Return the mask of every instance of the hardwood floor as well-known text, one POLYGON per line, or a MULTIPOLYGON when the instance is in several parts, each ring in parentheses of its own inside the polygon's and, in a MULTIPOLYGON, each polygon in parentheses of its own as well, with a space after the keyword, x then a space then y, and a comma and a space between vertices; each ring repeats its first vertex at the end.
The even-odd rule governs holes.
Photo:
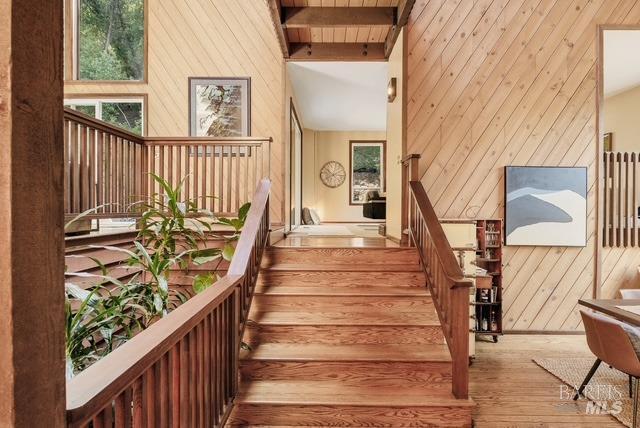
POLYGON ((583 335, 504 335, 497 344, 486 342, 477 342, 476 357, 470 372, 470 393, 476 404, 473 415, 475 426, 489 428, 512 427, 524 428, 531 427, 624 427, 617 420, 608 415, 585 415, 585 401, 577 402, 560 399, 560 391, 561 381, 538 366, 531 359, 535 357, 566 357, 591 356, 583 335))

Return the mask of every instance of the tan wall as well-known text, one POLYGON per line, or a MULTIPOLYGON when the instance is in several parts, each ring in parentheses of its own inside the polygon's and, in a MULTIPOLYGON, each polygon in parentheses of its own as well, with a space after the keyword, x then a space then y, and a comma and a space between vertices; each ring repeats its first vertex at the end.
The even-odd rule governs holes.
POLYGON ((604 133, 613 133, 613 150, 624 152, 640 151, 640 122, 638 113, 640 112, 640 86, 636 87, 610 97, 604 99, 604 133))
POLYGON ((316 210, 322 222, 363 222, 372 221, 362 216, 362 205, 349 205, 349 160, 350 140, 386 140, 386 132, 352 131, 320 131, 310 132, 305 130, 303 154, 303 174, 305 178, 303 188, 303 200, 316 210), (330 188, 324 185, 320 179, 319 175, 321 167, 328 161, 336 161, 341 163, 348 175, 343 185, 336 188, 330 188), (315 202, 305 194, 311 186, 315 197, 315 202), (307 173, 310 164, 314 165, 314 175, 307 173), (309 150, 310 147, 314 147, 313 151, 309 150))
MULTIPOLYGON (((597 23, 640 23, 640 5, 634 1, 588 0, 522 0, 484 1, 443 2, 415 2, 408 28, 408 48, 407 153, 421 153, 421 178, 438 214, 443 217, 479 218, 503 216, 503 166, 508 165, 589 166, 588 223, 588 245, 584 248, 544 247, 506 247, 504 260, 504 329, 509 330, 581 330, 577 299, 593 295, 596 262, 596 181, 594 164, 596 160, 595 111, 597 23)), ((602 267, 603 295, 612 294, 625 280, 636 281, 635 266, 639 261, 639 250, 604 250, 602 267)))
POLYGON ((303 203, 303 207, 315 208, 317 199, 316 196, 316 186, 319 179, 319 169, 316 168, 315 156, 316 146, 315 131, 310 129, 304 129, 303 136, 303 161, 302 165, 303 183, 303 190, 302 195, 303 203))
POLYGON ((252 0, 148 0, 148 83, 115 83, 111 84, 70 82, 65 83, 65 95, 82 94, 148 94, 147 115, 147 134, 151 136, 187 136, 189 131, 188 108, 188 77, 251 77, 251 122, 252 136, 273 137, 271 160, 273 185, 272 202, 272 222, 283 222, 285 186, 284 175, 284 65, 265 2, 252 0))
POLYGON ((405 115, 403 70, 404 58, 404 29, 401 34, 389 58, 389 65, 388 72, 389 80, 395 77, 397 81, 397 95, 394 101, 387 106, 387 146, 386 173, 387 195, 386 226, 386 232, 388 236, 397 239, 401 239, 402 235, 401 219, 402 211, 402 166, 400 162, 403 156, 404 145, 405 115))

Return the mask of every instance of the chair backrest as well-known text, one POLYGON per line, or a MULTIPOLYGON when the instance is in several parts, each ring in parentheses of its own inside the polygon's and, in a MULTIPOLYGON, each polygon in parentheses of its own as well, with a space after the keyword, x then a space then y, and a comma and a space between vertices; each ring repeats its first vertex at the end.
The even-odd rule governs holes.
POLYGON ((620 322, 609 317, 604 316, 597 313, 581 311, 589 348, 597 357, 607 364, 625 373, 638 377, 640 377, 640 361, 628 335, 623 328, 620 322))
POLYGON ((621 289, 619 291, 621 295, 622 299, 640 299, 640 289, 621 289))

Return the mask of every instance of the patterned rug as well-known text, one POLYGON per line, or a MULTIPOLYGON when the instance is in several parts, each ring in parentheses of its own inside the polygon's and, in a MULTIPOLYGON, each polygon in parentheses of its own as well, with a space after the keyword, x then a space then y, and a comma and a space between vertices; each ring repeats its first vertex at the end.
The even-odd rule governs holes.
MULTIPOLYGON (((617 419, 626 426, 631 427, 632 417, 633 401, 629 396, 628 376, 620 371, 611 368, 603 362, 592 378, 585 390, 585 394, 590 401, 586 401, 584 397, 580 399, 585 405, 585 412, 592 414, 609 414, 617 419)), ((567 393, 573 396, 581 384, 583 380, 595 361, 595 358, 564 358, 532 359, 535 363, 568 385, 567 393)))

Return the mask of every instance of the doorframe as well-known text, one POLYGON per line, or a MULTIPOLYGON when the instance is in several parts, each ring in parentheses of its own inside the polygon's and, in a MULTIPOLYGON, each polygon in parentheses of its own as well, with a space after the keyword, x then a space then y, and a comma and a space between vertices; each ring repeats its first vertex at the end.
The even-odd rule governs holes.
POLYGON ((296 227, 295 222, 295 207, 293 211, 291 208, 295 206, 294 184, 296 159, 293 155, 295 142, 295 130, 294 123, 297 124, 300 131, 300 146, 299 153, 295 152, 296 156, 299 156, 300 160, 300 176, 298 177, 300 186, 299 192, 300 202, 300 220, 302 217, 302 200, 303 154, 303 146, 304 132, 302 124, 296 110, 292 96, 289 99, 289 108, 290 112, 289 117, 289 128, 290 132, 289 139, 290 143, 289 152, 290 156, 289 157, 289 187, 290 203, 288 208, 290 213, 289 216, 289 230, 292 231, 296 227))
POLYGON ((596 140, 596 164, 595 168, 596 180, 596 199, 595 203, 596 215, 595 248, 594 255, 594 281, 592 293, 593 298, 599 298, 601 293, 602 281, 602 270, 603 230, 604 226, 602 213, 604 192, 606 186, 604 186, 604 177, 601 176, 602 170, 604 143, 602 132, 604 128, 604 117, 603 113, 604 103, 604 31, 627 30, 640 30, 640 24, 598 24, 596 30, 596 112, 595 134, 596 140))

